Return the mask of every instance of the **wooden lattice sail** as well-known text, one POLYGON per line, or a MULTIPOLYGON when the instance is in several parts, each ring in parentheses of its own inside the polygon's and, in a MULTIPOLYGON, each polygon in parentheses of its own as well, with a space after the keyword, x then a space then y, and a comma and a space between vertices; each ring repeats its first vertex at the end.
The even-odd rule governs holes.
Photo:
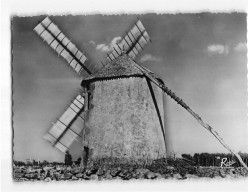
POLYGON ((114 46, 113 47, 113 51, 109 54, 108 55, 107 59, 111 61, 115 59, 119 56, 124 52, 130 56, 133 59, 143 50, 144 46, 151 41, 151 40, 145 28, 139 19, 130 30, 130 31, 126 33, 126 34, 119 43, 114 46))
POLYGON ((69 40, 53 22, 47 17, 39 23, 34 29, 34 30, 50 47, 66 60, 69 65, 75 72, 79 74, 83 71, 84 71, 88 74, 90 74, 95 71, 96 71, 96 67, 93 65, 89 63, 87 63, 88 59, 73 43, 69 40))
POLYGON ((45 139, 52 143, 52 145, 59 149, 61 151, 65 153, 69 148, 74 141, 79 137, 84 127, 84 111, 83 113, 84 105, 84 98, 82 95, 78 95, 72 102, 69 106, 61 116, 53 125, 51 128, 44 136, 45 139))

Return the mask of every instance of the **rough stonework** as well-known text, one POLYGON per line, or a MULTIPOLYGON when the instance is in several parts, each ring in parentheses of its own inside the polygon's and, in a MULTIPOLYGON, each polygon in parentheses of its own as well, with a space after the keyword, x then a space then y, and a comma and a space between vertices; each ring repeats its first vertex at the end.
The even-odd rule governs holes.
MULTIPOLYGON (((86 127, 83 133, 83 146, 89 148, 91 159, 106 157, 114 157, 138 160, 139 159, 155 159, 164 157, 166 153, 163 129, 159 120, 155 105, 145 77, 135 70, 135 76, 132 76, 132 62, 129 57, 127 61, 124 55, 124 61, 122 57, 117 63, 112 64, 112 68, 111 71, 105 68, 105 73, 98 73, 98 75, 104 75, 104 79, 95 80, 92 76, 92 81, 88 83, 89 87, 91 90, 89 98, 89 110, 85 122, 86 127), (112 77, 115 70, 119 70, 122 66, 122 74, 118 74, 118 77, 109 78, 106 72, 110 72, 112 77), (128 75, 124 74, 128 71, 128 75)), ((161 117, 162 121, 162 125, 164 125, 164 111, 162 90, 152 83, 153 90, 161 117)))
POLYGON ((209 167, 195 166, 191 166, 181 159, 172 159, 170 158, 154 160, 149 164, 142 164, 144 165, 136 164, 124 163, 113 158, 109 159, 102 159, 99 161, 94 162, 93 166, 87 168, 83 168, 78 165, 74 165, 70 166, 54 164, 33 166, 29 165, 15 166, 13 168, 13 177, 15 182, 36 181, 41 181, 48 182, 61 181, 92 180, 132 180, 139 179, 143 180, 146 179, 159 180, 170 179, 174 180, 193 179, 199 179, 214 178, 218 180, 225 178, 228 179, 243 179, 248 177, 248 174, 245 168, 241 167, 226 167, 224 168, 216 166, 209 167))

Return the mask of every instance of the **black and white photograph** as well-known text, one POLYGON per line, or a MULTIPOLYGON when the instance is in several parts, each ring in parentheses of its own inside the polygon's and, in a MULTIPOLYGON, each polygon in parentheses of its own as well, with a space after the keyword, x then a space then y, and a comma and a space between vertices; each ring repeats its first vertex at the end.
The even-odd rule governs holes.
POLYGON ((230 181, 235 182, 247 180, 248 175, 247 86, 247 14, 245 10, 222 12, 215 12, 208 10, 201 10, 197 12, 158 12, 154 11, 105 13, 98 12, 84 13, 82 7, 82 12, 77 13, 63 12, 59 13, 13 14, 9 17, 10 27, 9 32, 11 40, 10 46, 11 112, 11 126, 10 133, 11 147, 8 152, 10 153, 11 178, 14 185, 37 183, 44 185, 48 183, 83 184, 89 182, 94 182, 96 186, 107 181, 112 183, 119 182, 124 184, 133 182, 164 183, 182 183, 204 181, 230 181))

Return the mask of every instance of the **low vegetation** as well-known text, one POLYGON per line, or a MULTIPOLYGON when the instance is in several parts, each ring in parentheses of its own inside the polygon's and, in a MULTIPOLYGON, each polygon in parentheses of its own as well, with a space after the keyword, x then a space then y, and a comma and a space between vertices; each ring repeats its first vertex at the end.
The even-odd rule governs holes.
POLYGON ((88 162, 87 167, 81 167, 81 158, 79 158, 74 162, 67 156, 64 163, 58 162, 53 162, 51 163, 46 161, 40 162, 35 161, 26 163, 19 161, 14 161, 13 172, 14 180, 19 182, 24 181, 55 181, 68 180, 72 181, 81 180, 108 180, 119 179, 123 180, 140 179, 175 179, 180 180, 198 178, 234 178, 247 177, 248 175, 247 171, 242 167, 238 163, 226 166, 224 164, 221 168, 221 159, 225 158, 226 158, 232 162, 237 162, 234 157, 228 155, 222 156, 220 154, 210 155, 206 155, 206 152, 199 155, 195 154, 193 157, 187 154, 183 154, 181 158, 169 157, 171 158, 163 158, 155 160, 131 161, 127 161, 116 158, 104 158, 88 162), (211 161, 214 157, 216 160, 211 161), (221 158, 217 157, 221 156, 221 158))

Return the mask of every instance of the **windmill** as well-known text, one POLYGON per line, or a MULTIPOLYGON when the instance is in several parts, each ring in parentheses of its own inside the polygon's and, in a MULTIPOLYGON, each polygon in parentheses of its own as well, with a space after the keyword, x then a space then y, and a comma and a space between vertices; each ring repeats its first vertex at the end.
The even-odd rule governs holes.
MULTIPOLYGON (((139 158, 157 158, 163 156, 166 150, 165 146, 165 142, 163 114, 163 107, 161 100, 163 92, 167 94, 181 106, 187 110, 199 123, 216 137, 221 143, 225 147, 238 158, 242 165, 248 169, 238 154, 229 148, 215 130, 207 124, 187 105, 170 90, 164 85, 163 81, 152 72, 146 68, 136 63, 134 59, 151 39, 143 25, 139 19, 131 29, 113 49, 111 53, 107 54, 107 62, 101 70, 91 62, 59 29, 47 16, 46 18, 37 25, 34 30, 52 49, 65 59, 71 68, 79 75, 86 75, 81 83, 82 93, 77 96, 44 137, 47 140, 55 147, 63 152, 67 151, 71 144, 80 136, 82 140, 82 146, 84 154, 84 159, 91 157, 113 156, 131 158, 135 156, 139 158), (139 96, 128 95, 133 105, 139 107, 138 111, 130 115, 130 112, 136 107, 130 107, 128 113, 132 118, 128 116, 123 118, 119 117, 126 112, 121 112, 125 107, 109 103, 107 98, 111 97, 111 90, 115 98, 115 102, 122 101, 126 94, 135 94, 134 86, 142 89, 142 92, 138 90, 137 95, 139 96), (140 111, 144 109, 144 105, 148 105, 143 116, 140 115, 140 111), (104 91, 103 101, 97 104, 97 100, 101 100, 100 96, 104 91), (156 115, 156 120, 147 116, 152 113, 156 115), (134 104, 137 97, 140 98, 139 104, 134 104), (144 129, 136 125, 143 123, 144 129), (119 131, 113 131, 114 126, 119 131), (121 93, 123 97, 116 97, 121 93), (123 78, 128 79, 122 82, 123 78), (106 85, 106 81, 111 85, 106 85), (150 101, 145 99, 146 96, 150 101), (135 80, 131 79, 135 76, 135 80), (143 90, 145 94, 142 94, 143 90), (130 137, 132 141, 129 141, 130 137)), ((125 105, 127 101, 119 105, 125 105)))

